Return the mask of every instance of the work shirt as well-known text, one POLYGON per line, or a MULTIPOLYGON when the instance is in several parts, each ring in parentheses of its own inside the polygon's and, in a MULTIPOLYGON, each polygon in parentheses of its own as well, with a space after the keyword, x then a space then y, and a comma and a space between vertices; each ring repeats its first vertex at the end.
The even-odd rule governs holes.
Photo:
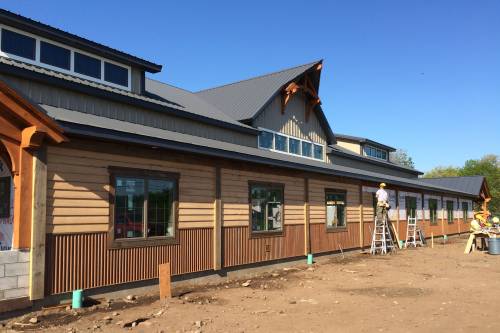
POLYGON ((377 201, 380 202, 384 202, 384 203, 388 201, 388 193, 383 189, 379 189, 376 193, 377 201))

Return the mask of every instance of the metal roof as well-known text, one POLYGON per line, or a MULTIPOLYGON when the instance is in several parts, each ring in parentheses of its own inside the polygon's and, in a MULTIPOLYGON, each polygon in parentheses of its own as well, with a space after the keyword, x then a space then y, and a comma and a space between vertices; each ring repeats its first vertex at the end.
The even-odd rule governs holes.
POLYGON ((386 149, 390 151, 396 151, 396 149, 392 147, 372 140, 367 138, 349 135, 342 134, 338 133, 334 133, 335 137, 339 139, 342 139, 354 141, 360 143, 367 143, 376 146, 380 148, 386 149))
POLYGON ((419 179, 411 179, 399 177, 332 164, 270 151, 190 135, 117 120, 46 105, 38 105, 50 116, 60 122, 66 133, 90 136, 105 139, 123 141, 156 147, 179 150, 187 152, 251 162, 300 170, 320 173, 377 182, 383 181, 391 185, 396 185, 422 189, 431 191, 446 192, 459 195, 470 194, 453 189, 424 182, 419 179))
MULTIPOLYGON (((306 64, 271 73, 240 81, 196 92, 196 94, 227 114, 237 120, 242 121, 254 120, 270 101, 280 92, 281 88, 322 63, 322 59, 306 64)), ((328 142, 332 144, 336 142, 335 137, 327 119, 323 112, 322 108, 318 105, 315 110, 324 131, 328 138, 328 142)), ((316 81, 317 89, 319 91, 319 74, 316 81)))
POLYGON ((99 55, 104 57, 141 68, 149 72, 156 73, 161 71, 162 66, 126 53, 81 37, 62 30, 9 11, 0 8, 0 21, 2 23, 28 32, 43 37, 99 55))
POLYGON ((437 186, 441 186, 449 188, 476 196, 480 195, 481 188, 485 179, 485 176, 462 176, 460 177, 452 177, 430 178, 420 178, 423 182, 437 186))

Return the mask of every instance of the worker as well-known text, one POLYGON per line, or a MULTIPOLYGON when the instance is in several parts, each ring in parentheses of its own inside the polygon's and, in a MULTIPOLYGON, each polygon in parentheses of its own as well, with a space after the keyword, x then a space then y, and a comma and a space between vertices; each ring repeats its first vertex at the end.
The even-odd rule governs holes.
POLYGON ((376 215, 377 219, 381 219, 385 216, 386 216, 388 208, 389 208, 388 199, 388 194, 385 190, 386 184, 384 183, 380 183, 379 188, 376 193, 377 202, 376 215))

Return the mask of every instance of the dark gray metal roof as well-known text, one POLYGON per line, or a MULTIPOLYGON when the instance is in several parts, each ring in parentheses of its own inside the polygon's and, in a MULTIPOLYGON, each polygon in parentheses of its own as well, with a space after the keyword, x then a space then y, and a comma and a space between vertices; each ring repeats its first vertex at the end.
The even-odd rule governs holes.
POLYGON ((345 148, 338 145, 331 145, 331 153, 335 154, 336 153, 342 154, 343 156, 347 156, 350 158, 358 159, 369 163, 378 164, 391 168, 399 169, 418 175, 424 174, 422 172, 412 168, 396 164, 391 162, 378 159, 371 157, 358 154, 345 148))
POLYGON ((375 146, 381 148, 391 151, 396 151, 396 149, 392 147, 372 140, 367 138, 349 135, 346 135, 338 133, 334 133, 335 137, 339 139, 343 139, 353 141, 360 143, 367 143, 375 146))
POLYGON ((430 178, 420 178, 423 182, 437 186, 441 186, 453 189, 462 192, 477 196, 479 195, 485 178, 484 176, 463 176, 461 177, 452 177, 430 178))
POLYGON ((316 61, 310 63, 268 74, 200 91, 195 94, 205 99, 210 103, 238 120, 244 120, 253 119, 258 113, 284 85, 290 82, 322 62, 316 61))
POLYGON ((140 68, 152 73, 161 72, 162 66, 140 58, 112 48, 64 31, 59 29, 3 9, 0 9, 0 22, 7 25, 65 44, 71 46, 114 60, 140 68))
POLYGON ((98 138, 123 141, 163 148, 173 149, 213 156, 265 164, 272 166, 286 167, 298 170, 315 172, 377 182, 383 181, 389 184, 422 189, 426 190, 451 193, 459 195, 468 194, 457 190, 424 182, 419 179, 411 179, 382 174, 328 163, 255 148, 189 135, 122 121, 45 105, 39 105, 47 114, 58 121, 68 134, 87 135, 98 138))
MULTIPOLYGON (((314 69, 317 65, 322 63, 322 60, 306 64, 260 76, 197 92, 196 94, 238 121, 247 121, 255 119, 258 115, 265 107, 280 91, 283 86, 296 79, 305 73, 314 69)), ((336 143, 335 137, 320 105, 314 108, 324 131, 328 138, 330 144, 336 143)), ((319 90, 319 74, 316 80, 317 90, 319 90)))

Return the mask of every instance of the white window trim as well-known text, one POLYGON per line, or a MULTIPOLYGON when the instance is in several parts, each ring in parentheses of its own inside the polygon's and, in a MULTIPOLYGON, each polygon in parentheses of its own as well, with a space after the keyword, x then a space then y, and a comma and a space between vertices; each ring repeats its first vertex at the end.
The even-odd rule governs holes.
POLYGON ((325 145, 311 141, 292 136, 275 131, 259 127, 258 126, 258 130, 261 131, 271 133, 273 134, 273 141, 272 148, 265 148, 260 146, 260 134, 258 137, 258 148, 261 149, 270 151, 284 154, 303 158, 318 161, 325 161, 325 145), (290 151, 285 152, 280 150, 275 150, 275 134, 286 137, 288 138, 287 142, 288 142, 287 150, 289 150, 289 138, 295 139, 300 141, 300 154, 295 154, 288 152, 290 151), (312 143, 312 156, 310 157, 302 155, 302 142, 312 143), (323 155, 321 159, 314 158, 314 145, 321 146, 323 149, 323 155))
MULTIPOLYGON (((20 30, 10 26, 0 24, 0 29, 7 29, 8 30, 21 34, 35 39, 36 43, 36 50, 35 60, 25 58, 2 51, 0 47, 0 56, 35 65, 40 67, 70 75, 90 81, 96 82, 105 85, 124 90, 131 91, 131 67, 127 65, 95 55, 67 45, 41 37, 22 30, 20 30), (65 69, 43 63, 40 60, 41 41, 49 43, 66 49, 70 51, 70 70, 65 69), (93 77, 78 73, 74 71, 74 53, 77 52, 100 60, 101 64, 101 78, 99 79, 93 77), (124 86, 109 82, 104 80, 104 61, 127 69, 128 75, 128 86, 124 86)), ((0 30, 0 45, 1 47, 1 39, 2 35, 0 30)))

